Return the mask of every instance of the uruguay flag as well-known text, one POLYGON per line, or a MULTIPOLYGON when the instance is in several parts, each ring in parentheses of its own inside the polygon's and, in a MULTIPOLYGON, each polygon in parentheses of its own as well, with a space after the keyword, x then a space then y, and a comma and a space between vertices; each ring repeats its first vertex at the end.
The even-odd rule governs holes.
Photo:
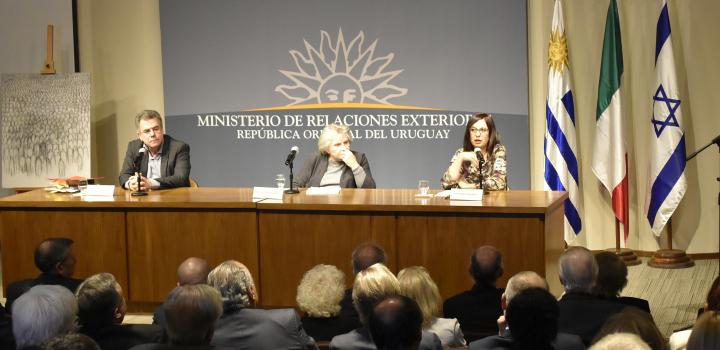
POLYGON ((564 204, 565 218, 565 240, 568 244, 572 242, 582 229, 581 215, 582 211, 582 199, 580 189, 579 172, 576 139, 574 106, 570 72, 568 64, 568 51, 563 22, 562 6, 559 0, 555 0, 550 42, 548 50, 548 91, 546 109, 546 131, 544 141, 545 167, 545 190, 566 191, 570 194, 564 204))
POLYGON ((649 170, 649 180, 645 204, 647 217, 653 233, 659 236, 683 197, 687 187, 687 183, 684 174, 686 153, 684 133, 682 129, 681 105, 676 78, 667 1, 663 0, 657 25, 655 63, 656 81, 653 92, 653 113, 651 121, 651 135, 649 170))

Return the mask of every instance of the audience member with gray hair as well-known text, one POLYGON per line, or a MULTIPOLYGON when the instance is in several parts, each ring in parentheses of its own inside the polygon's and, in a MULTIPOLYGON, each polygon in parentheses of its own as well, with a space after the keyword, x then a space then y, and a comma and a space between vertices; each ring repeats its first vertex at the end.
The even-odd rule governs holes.
MULTIPOLYGON (((196 257, 189 257, 180 264, 177 270, 177 286, 203 284, 207 284, 207 279, 210 269, 208 262, 204 259, 196 257)), ((165 328, 166 325, 164 315, 163 305, 159 305, 154 312, 153 319, 153 323, 165 328)))
POLYGON ((638 335, 629 333, 613 333, 604 337, 590 347, 589 350, 652 350, 638 335))
POLYGON ((586 247, 574 246, 569 248, 559 257, 559 272, 561 282, 565 288, 565 292, 559 302, 560 313, 559 322, 559 331, 580 336, 585 344, 589 345, 606 320, 623 309, 625 305, 602 298, 591 294, 598 272, 598 266, 592 253, 586 247))
POLYGON ((83 334, 74 333, 57 336, 43 343, 40 348, 44 350, 101 350, 98 344, 91 338, 83 334))
POLYGON ((78 305, 72 293, 65 287, 58 285, 39 285, 33 287, 18 298, 15 302, 13 307, 15 311, 12 318, 12 326, 17 348, 20 349, 39 345, 49 339, 75 330, 75 320, 78 310, 78 305))
MULTIPOLYGON (((362 349, 375 349, 368 326, 368 320, 369 316, 373 311, 374 306, 379 302, 387 298, 401 295, 401 290, 399 281, 385 265, 377 263, 358 273, 354 281, 352 297, 354 305, 357 310, 363 326, 350 332, 333 337, 330 343, 330 348, 339 350, 362 349)), ((420 349, 442 349, 441 343, 438 337, 434 334, 429 332, 423 331, 420 345, 420 349)))
POLYGON ((296 299, 298 306, 306 315, 302 318, 302 323, 307 333, 318 341, 328 341, 336 335, 346 333, 356 328, 356 318, 342 317, 341 312, 340 302, 343 297, 345 286, 344 273, 332 265, 318 264, 304 274, 298 286, 296 299))
POLYGON ((220 292, 223 303, 223 313, 216 324, 214 336, 211 344, 217 348, 248 349, 316 349, 317 347, 312 337, 308 336, 303 328, 299 317, 293 309, 275 309, 267 310, 251 308, 259 301, 251 273, 246 266, 236 261, 229 260, 222 263, 210 272, 208 276, 208 283, 220 292))
POLYGON ((78 317, 80 324, 80 332, 89 336, 98 343, 103 350, 125 350, 139 344, 149 343, 157 340, 161 334, 161 328, 155 325, 122 325, 127 308, 121 287, 112 274, 108 273, 101 273, 89 277, 81 284, 76 293, 78 308, 78 317))
POLYGON ((496 320, 502 313, 500 301, 504 289, 496 287, 496 281, 504 274, 502 258, 502 253, 496 248, 489 245, 478 247, 470 256, 469 272, 474 281, 472 288, 449 298, 443 303, 443 314, 445 318, 457 318, 462 328, 463 332, 467 335, 475 333, 493 334, 497 329, 496 320))

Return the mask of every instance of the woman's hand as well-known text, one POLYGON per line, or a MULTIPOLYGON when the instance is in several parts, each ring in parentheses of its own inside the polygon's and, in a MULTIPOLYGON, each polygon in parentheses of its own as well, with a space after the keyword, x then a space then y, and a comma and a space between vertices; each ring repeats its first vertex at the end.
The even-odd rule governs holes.
POLYGON ((357 168, 359 165, 355 156, 349 149, 343 151, 342 156, 341 158, 344 163, 353 170, 357 168))
POLYGON ((477 188, 475 183, 468 182, 463 178, 461 178, 457 183, 459 188, 464 189, 473 189, 477 188))

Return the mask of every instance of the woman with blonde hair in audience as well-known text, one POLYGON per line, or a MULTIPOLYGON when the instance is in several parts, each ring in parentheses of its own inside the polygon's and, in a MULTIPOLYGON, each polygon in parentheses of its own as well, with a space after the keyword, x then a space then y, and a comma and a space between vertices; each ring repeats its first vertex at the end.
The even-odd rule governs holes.
POLYGON ((298 286, 296 300, 300 309, 306 314, 302 319, 303 326, 308 334, 318 341, 329 341, 336 335, 347 333, 355 328, 357 322, 352 318, 342 317, 340 303, 343 297, 345 288, 345 277, 343 272, 333 265, 318 264, 304 274, 298 286))
POLYGON ((693 350, 720 349, 720 313, 716 311, 707 311, 701 316, 693 327, 691 334, 688 340, 686 350, 693 350))
POLYGON ((442 300, 437 286, 430 276, 427 270, 421 266, 413 266, 404 269, 399 272, 398 277, 402 294, 414 300, 419 306, 423 316, 423 329, 436 334, 444 347, 461 347, 467 345, 457 319, 453 318, 440 318, 441 313, 440 307, 442 300))

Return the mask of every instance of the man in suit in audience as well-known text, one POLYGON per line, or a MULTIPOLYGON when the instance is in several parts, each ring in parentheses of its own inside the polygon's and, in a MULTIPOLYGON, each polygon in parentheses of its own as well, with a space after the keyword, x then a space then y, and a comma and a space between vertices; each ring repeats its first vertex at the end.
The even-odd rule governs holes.
MULTIPOLYGON (((177 270, 177 278, 178 276, 177 286, 207 284, 207 277, 210 271, 209 263, 204 259, 196 257, 189 257, 180 264, 177 270)), ((164 316, 163 305, 160 305, 155 309, 153 317, 153 323, 165 328, 166 325, 164 316)))
MULTIPOLYGON (((12 328, 16 343, 18 349, 37 347, 42 343, 54 337, 74 330, 76 316, 78 311, 78 306, 74 296, 67 288, 57 285, 39 285, 33 287, 17 299, 15 305, 15 311, 12 317, 12 328)), ((4 349, 15 347, 2 347, 4 349)))
POLYGON ((12 305, 15 300, 32 287, 36 285, 59 285, 64 287, 74 293, 82 280, 72 278, 75 270, 76 259, 72 248, 73 240, 66 238, 49 238, 40 243, 37 247, 34 253, 34 260, 36 267, 42 272, 38 277, 15 282, 8 284, 6 307, 8 312, 12 313, 12 305))
POLYGON ((254 309, 258 299, 254 282, 249 270, 243 264, 231 260, 222 263, 210 272, 208 276, 208 284, 217 289, 220 293, 224 302, 222 315, 216 324, 214 335, 211 343, 215 348, 230 349, 317 349, 315 342, 304 330, 299 317, 294 309, 254 309))
POLYGON ((126 350, 136 345, 154 342, 160 339, 162 330, 158 325, 122 325, 127 308, 121 287, 112 274, 108 273, 101 273, 89 277, 80 285, 76 294, 78 306, 78 319, 80 326, 80 332, 93 338, 103 350, 126 350))
POLYGON ((559 324, 559 331, 580 336, 585 344, 589 345, 596 334, 609 317, 621 311, 626 306, 591 294, 598 274, 598 265, 592 253, 587 248, 575 246, 567 249, 559 258, 559 273, 561 282, 566 290, 559 302, 560 311, 559 324))
POLYGON ((369 318, 369 328, 374 343, 378 349, 418 350, 422 336, 422 328, 423 316, 419 307, 415 301, 405 296, 396 296, 387 298, 376 305, 373 309, 373 311, 369 318))
MULTIPOLYGON (((377 263, 385 264, 386 258, 386 254, 383 248, 372 242, 367 242, 359 244, 352 253, 351 262, 354 275, 377 263)), ((356 328, 361 326, 361 324, 356 310, 353 304, 352 295, 352 288, 350 288, 345 290, 344 296, 340 303, 341 308, 340 315, 341 318, 355 320, 356 328)))
POLYGON ((119 178, 119 182, 123 188, 135 191, 140 190, 186 187, 190 186, 190 147, 185 143, 164 134, 163 122, 159 112, 152 110, 143 110, 135 118, 135 124, 138 138, 129 142, 119 178), (135 174, 138 169, 141 174, 135 174))
MULTIPOLYGON (((363 326, 350 332, 333 337, 330 343, 330 349, 341 350, 373 350, 377 349, 371 337, 369 327, 369 319, 375 305, 386 298, 400 295, 400 284, 396 277, 383 264, 377 263, 359 272, 354 280, 352 298, 363 326)), ((419 349, 426 350, 441 350, 442 346, 438 337, 433 333, 422 331, 419 349)))
POLYGON ((163 305, 163 312, 167 321, 167 334, 168 340, 167 344, 147 344, 135 346, 132 350, 168 350, 173 349, 196 350, 214 349, 210 344, 213 337, 215 325, 223 311, 223 304, 220 294, 216 289, 205 284, 187 284, 175 288, 171 291, 163 305))
MULTIPOLYGON (((512 349, 514 344, 513 336, 516 332, 511 331, 511 326, 523 337, 528 330, 525 326, 529 320, 527 314, 543 314, 543 312, 552 314, 550 319, 543 322, 537 322, 537 327, 553 326, 548 328, 538 329, 539 333, 545 331, 549 334, 555 334, 552 344, 556 349, 586 349, 579 336, 560 332, 557 331, 558 306, 552 295, 548 297, 537 297, 537 293, 530 296, 529 300, 533 303, 541 304, 545 300, 545 305, 536 310, 529 309, 522 307, 515 309, 515 319, 522 318, 526 319, 512 325, 508 325, 507 319, 508 307, 516 295, 529 288, 537 288, 547 291, 548 285, 545 279, 533 271, 523 271, 510 278, 501 299, 503 314, 497 319, 499 335, 491 336, 472 342, 468 348, 473 349, 512 349)), ((522 302, 518 305, 525 305, 527 302, 522 302)))
POLYGON ((627 267, 621 258, 616 253, 605 251, 594 255, 598 266, 598 275, 596 279, 596 283, 593 289, 593 294, 597 295, 611 301, 621 303, 627 306, 633 306, 650 314, 649 302, 644 299, 619 295, 628 282, 627 278, 628 272, 627 267))
POLYGON ((496 320, 502 313, 500 302, 503 289, 496 287, 496 281, 503 274, 502 253, 494 247, 488 245, 477 248, 470 258, 469 272, 475 282, 474 286, 469 290, 448 298, 443 305, 443 313, 445 318, 457 318, 465 335, 480 334, 494 334, 497 330, 496 320))

